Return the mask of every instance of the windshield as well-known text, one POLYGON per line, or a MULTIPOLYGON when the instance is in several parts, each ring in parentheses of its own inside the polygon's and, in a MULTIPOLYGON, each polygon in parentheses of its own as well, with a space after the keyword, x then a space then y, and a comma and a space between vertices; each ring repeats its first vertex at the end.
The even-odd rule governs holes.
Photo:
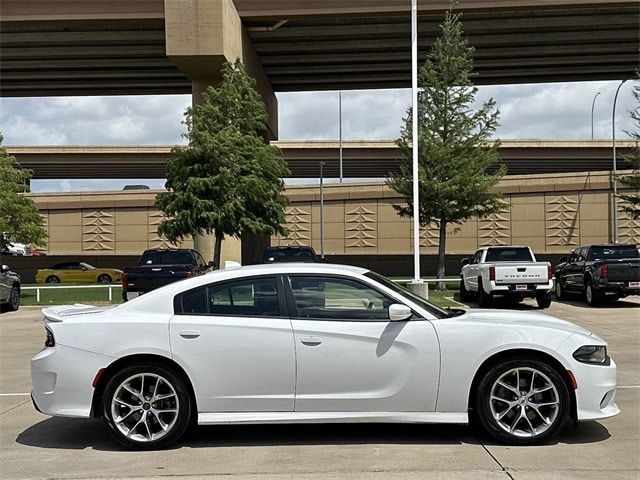
POLYGON ((503 248, 491 248, 487 250, 485 262, 526 262, 533 261, 530 250, 527 248, 519 247, 517 248, 509 247, 503 248))
POLYGON ((383 276, 369 270, 365 275, 388 288, 408 298, 412 301, 438 318, 446 318, 452 316, 450 312, 437 306, 423 298, 415 294, 406 288, 394 282, 383 276))
POLYGON ((634 245, 626 245, 624 246, 595 246, 590 249, 587 261, 601 260, 639 258, 640 254, 634 245))
POLYGON ((269 262, 275 262, 279 263, 284 262, 306 262, 315 260, 314 254, 310 250, 306 249, 295 250, 291 249, 286 249, 278 250, 274 249, 272 250, 267 250, 264 255, 264 261, 269 262))

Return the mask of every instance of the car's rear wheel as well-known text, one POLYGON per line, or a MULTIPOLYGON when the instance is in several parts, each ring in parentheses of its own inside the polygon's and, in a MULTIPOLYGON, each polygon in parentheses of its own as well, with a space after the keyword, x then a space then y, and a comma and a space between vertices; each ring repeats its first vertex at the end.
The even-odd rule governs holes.
POLYGON ((45 283, 49 283, 56 284, 61 283, 60 278, 57 276, 53 275, 46 277, 45 283))
POLYGON ((459 290, 460 292, 460 298, 461 302, 465 302, 469 301, 470 297, 470 296, 466 288, 464 280, 461 277, 459 290))
POLYGON ((17 286, 13 286, 10 292, 8 307, 8 310, 12 311, 16 311, 19 309, 20 303, 20 290, 17 286))
POLYGON ((559 300, 563 299, 565 295, 564 289, 562 285, 559 277, 556 277, 555 282, 555 291, 556 299, 559 300))
POLYGON ((192 410, 190 396, 186 385, 180 375, 165 367, 152 364, 142 364, 126 368, 114 375, 108 382, 103 399, 103 418, 109 430, 118 442, 128 448, 141 450, 163 448, 178 440, 185 432, 189 426, 192 410))
POLYGON ((601 298, 599 294, 595 292, 590 282, 585 284, 585 292, 584 294, 586 303, 590 306, 595 306, 600 302, 601 298))
POLYGON ((479 279, 478 284, 478 302, 480 307, 485 308, 490 307, 492 303, 493 299, 493 294, 487 294, 484 290, 484 288, 482 283, 479 279))
POLYGON ((551 304, 552 299, 551 297, 551 293, 549 292, 540 292, 536 294, 536 300, 539 307, 539 308, 544 309, 548 308, 551 304))
POLYGON ((567 422, 570 404, 568 387, 555 369, 542 361, 523 357, 500 363, 492 367, 480 380, 476 402, 479 422, 486 432, 495 438, 506 443, 522 445, 538 443, 557 434, 567 422))
POLYGON ((107 274, 101 274, 97 279, 98 283, 107 284, 112 283, 112 278, 107 274))

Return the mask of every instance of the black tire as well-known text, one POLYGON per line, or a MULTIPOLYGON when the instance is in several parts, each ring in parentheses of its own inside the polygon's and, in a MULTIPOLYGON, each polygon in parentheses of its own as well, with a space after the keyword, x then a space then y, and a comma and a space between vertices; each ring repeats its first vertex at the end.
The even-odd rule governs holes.
POLYGON ((461 277, 459 290, 460 292, 460 301, 462 302, 466 302, 470 300, 470 296, 465 286, 464 280, 461 277))
POLYGON ((565 290, 563 286, 559 277, 556 277, 555 282, 555 295, 557 300, 561 300, 565 298, 565 290))
POLYGON ((590 306, 597 306, 602 299, 599 293, 594 290, 589 280, 586 284, 585 282, 584 296, 585 302, 590 306))
MULTIPOLYGON (((475 403, 475 410, 478 422, 483 429, 495 439, 505 443, 516 445, 528 445, 540 443, 551 438, 559 433, 569 420, 570 404, 570 394, 566 383, 557 371, 547 363, 536 359, 525 357, 518 357, 503 361, 491 367, 482 377, 478 385, 475 403), (541 426, 544 430, 537 434, 528 436, 519 436, 517 427, 514 433, 509 432, 500 423, 492 411, 492 400, 496 406, 502 404, 491 399, 492 390, 497 381, 506 374, 515 369, 531 369, 546 376, 538 375, 538 381, 549 379, 555 388, 555 392, 546 392, 542 394, 534 394, 530 398, 541 404, 545 401, 544 395, 555 396, 554 401, 557 401, 557 406, 549 407, 539 407, 538 411, 548 415, 547 419, 552 423, 547 427, 529 404, 517 404, 508 408, 508 415, 512 415, 517 418, 507 416, 504 423, 526 429, 529 421, 537 428, 541 426), (523 413, 528 418, 516 419, 523 413)), ((526 387, 526 379, 519 385, 526 387)), ((515 402, 518 396, 512 393, 515 402)), ((511 392, 506 389, 502 392, 511 392)))
POLYGON ((46 278, 45 283, 50 283, 57 284, 61 283, 61 282, 59 277, 55 275, 51 275, 46 278))
POLYGON ((549 292, 538 292, 536 295, 536 300, 539 308, 544 309, 548 308, 551 304, 552 300, 551 293, 549 292))
POLYGON ((10 292, 9 301, 7 306, 7 310, 12 311, 16 311, 19 309, 20 303, 20 290, 18 286, 13 286, 10 292))
POLYGON ((481 280, 479 278, 478 283, 478 302, 480 307, 485 308, 490 307, 493 301, 493 294, 487 294, 484 290, 481 280))
POLYGON ((112 279, 110 275, 106 274, 102 274, 97 278, 97 282, 103 284, 108 284, 112 283, 112 279))
MULTIPOLYGON (((166 367, 151 363, 146 363, 128 367, 118 372, 110 378, 106 386, 102 400, 103 411, 102 418, 109 431, 117 442, 129 449, 136 450, 143 450, 162 449, 179 440, 184 434, 190 425, 192 418, 193 407, 187 385, 181 375, 166 367), (168 383, 175 393, 169 401, 173 402, 175 396, 175 403, 168 406, 177 410, 175 421, 170 422, 170 427, 160 438, 153 440, 140 441, 126 436, 118 427, 113 417, 112 404, 114 396, 121 385, 129 379, 141 374, 162 377, 165 383, 168 383)), ((145 413, 150 410, 151 401, 135 405, 141 407, 137 411, 142 412, 145 407, 145 413)), ((135 411, 132 415, 132 422, 140 422, 140 417, 135 411)), ((129 414, 128 407, 124 407, 123 416, 129 414)), ((149 416, 152 426, 155 417, 149 416)), ((134 431, 138 431, 135 427, 127 425, 134 431)), ((155 419, 155 424, 159 427, 160 423, 155 419)), ((145 387, 144 392, 150 392, 145 387)), ((160 408, 167 408, 166 405, 160 408)))

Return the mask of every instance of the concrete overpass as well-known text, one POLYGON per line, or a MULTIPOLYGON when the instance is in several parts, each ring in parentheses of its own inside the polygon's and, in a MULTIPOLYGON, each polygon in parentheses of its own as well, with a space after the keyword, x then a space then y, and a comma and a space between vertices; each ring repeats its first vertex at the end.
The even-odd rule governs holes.
MULTIPOLYGON (((273 91, 406 87, 410 85, 410 39, 409 0, 311 0, 293 2, 289 0, 30 0, 2 0, 0 30, 0 96, 36 96, 189 93, 215 81, 221 62, 241 56, 257 78, 267 100, 273 91)), ((459 9, 464 12, 465 31, 476 50, 477 84, 623 79, 632 77, 638 66, 640 7, 638 0, 459 0, 459 9)), ((437 27, 448 4, 447 0, 425 0, 420 2, 419 33, 422 56, 439 31, 437 27)))
MULTIPOLYGON (((16 156, 21 165, 33 170, 35 179, 69 178, 164 178, 166 164, 171 146, 7 146, 8 152, 16 156)), ((504 163, 508 168, 508 175, 537 174, 599 171, 612 170, 611 142, 599 140, 504 140, 500 152, 504 163)), ((397 167, 401 159, 400 151, 392 141, 348 141, 343 143, 344 176, 348 178, 384 178, 389 171, 397 167)), ((291 170, 291 178, 313 178, 319 175, 319 161, 325 161, 326 177, 335 177, 339 176, 338 143, 333 141, 278 141, 272 143, 280 148, 291 170)), ((627 150, 634 146, 633 141, 618 141, 619 169, 630 168, 629 164, 622 158, 627 150)))

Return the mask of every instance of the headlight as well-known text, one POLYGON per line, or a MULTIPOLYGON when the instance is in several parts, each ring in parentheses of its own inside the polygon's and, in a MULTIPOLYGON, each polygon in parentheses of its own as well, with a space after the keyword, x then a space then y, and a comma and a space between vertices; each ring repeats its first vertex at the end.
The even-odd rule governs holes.
POLYGON ((573 357, 580 362, 585 363, 605 365, 609 365, 610 359, 607 354, 607 350, 605 346, 582 346, 573 353, 573 357))

